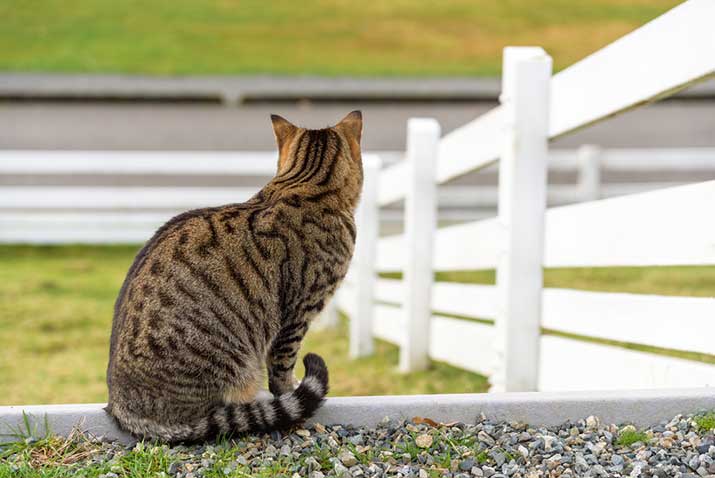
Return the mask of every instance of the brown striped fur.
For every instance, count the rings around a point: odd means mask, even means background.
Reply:
[[[344,276],[353,251],[355,232],[353,215],[362,185],[360,145],[362,115],[353,111],[334,127],[318,130],[302,129],[277,116],[271,116],[279,150],[278,174],[248,202],[185,212],[162,226],[138,254],[127,275],[115,305],[107,379],[109,390],[108,411],[123,428],[139,437],[169,441],[197,441],[225,433],[267,431],[289,427],[308,417],[321,405],[328,388],[328,372],[322,358],[308,353],[304,359],[306,376],[297,388],[293,373],[298,350],[312,318],[319,313]],[[272,401],[254,400],[267,368]]]

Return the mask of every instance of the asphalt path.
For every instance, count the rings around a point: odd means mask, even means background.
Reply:
[[[406,119],[413,117],[433,117],[439,121],[444,132],[448,132],[472,120],[495,105],[489,102],[365,102],[296,102],[259,103],[230,106],[208,103],[168,103],[5,101],[0,103],[0,149],[159,150],[269,150],[275,147],[268,116],[272,113],[278,113],[303,126],[320,127],[334,123],[352,109],[362,109],[365,119],[364,150],[405,150]],[[574,133],[552,143],[554,148],[575,147],[584,143],[593,143],[608,147],[658,147],[715,146],[715,100],[674,99],[654,104],[629,112]]]

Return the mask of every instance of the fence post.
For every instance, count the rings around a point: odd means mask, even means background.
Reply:
[[[405,242],[407,262],[405,266],[404,276],[406,295],[403,309],[406,316],[406,334],[400,348],[399,369],[402,373],[425,369],[428,365],[429,339],[431,312],[431,291],[433,280],[432,254],[436,225],[437,198],[435,176],[440,134],[440,126],[436,120],[427,118],[413,118],[408,120],[407,137],[407,158],[409,169],[408,185],[405,201]]]
[[[600,189],[601,187],[601,181],[600,160],[601,150],[597,145],[586,145],[580,147],[577,153],[579,165],[579,187],[583,201],[599,200],[601,195]]]
[[[356,301],[355,316],[350,318],[350,342],[349,353],[351,358],[356,358],[371,355],[373,351],[373,338],[372,333],[374,309],[374,293],[376,270],[376,262],[377,242],[379,234],[379,217],[378,188],[381,160],[379,156],[365,154],[363,158],[363,189],[359,205],[356,212],[357,237],[354,258],[356,289]]]
[[[497,333],[497,366],[491,378],[492,391],[535,391],[538,385],[541,303],[543,280],[542,267],[546,200],[549,109],[549,90],[552,62],[543,49],[531,47],[508,47],[504,49],[501,103],[505,117],[505,128],[499,174],[499,220],[504,230],[504,248],[498,260],[497,277],[498,308],[496,321]]]

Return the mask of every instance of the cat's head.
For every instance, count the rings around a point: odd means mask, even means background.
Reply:
[[[271,114],[271,118],[279,152],[277,173],[273,183],[285,189],[320,190],[338,190],[341,199],[350,207],[355,207],[362,187],[362,164],[360,144],[363,124],[361,111],[353,111],[334,126],[315,130],[298,127],[281,116]]]

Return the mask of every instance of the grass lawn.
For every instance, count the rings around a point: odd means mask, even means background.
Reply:
[[[0,351],[0,404],[73,403],[106,401],[105,373],[113,303],[125,274],[136,252],[137,247],[56,247],[0,246],[0,343],[4,344]],[[347,358],[348,342],[344,323],[339,329],[324,331],[311,331],[302,350],[320,353],[327,360],[331,373],[331,392],[332,396],[347,395],[393,394],[482,391],[488,386],[484,377],[436,362],[429,371],[405,375],[396,373],[398,351],[396,347],[383,342],[377,342],[377,352],[374,357],[353,361]]]
[[[127,0],[119,2],[76,0],[71,5],[59,0],[6,0],[0,3],[0,70],[15,71],[84,72],[114,72],[160,74],[229,74],[246,73],[341,75],[494,75],[500,72],[501,50],[506,45],[541,45],[554,57],[556,69],[563,68],[679,4],[681,0],[450,0],[330,1],[310,0],[305,2],[245,0],[178,0],[170,2],[155,0]]]

